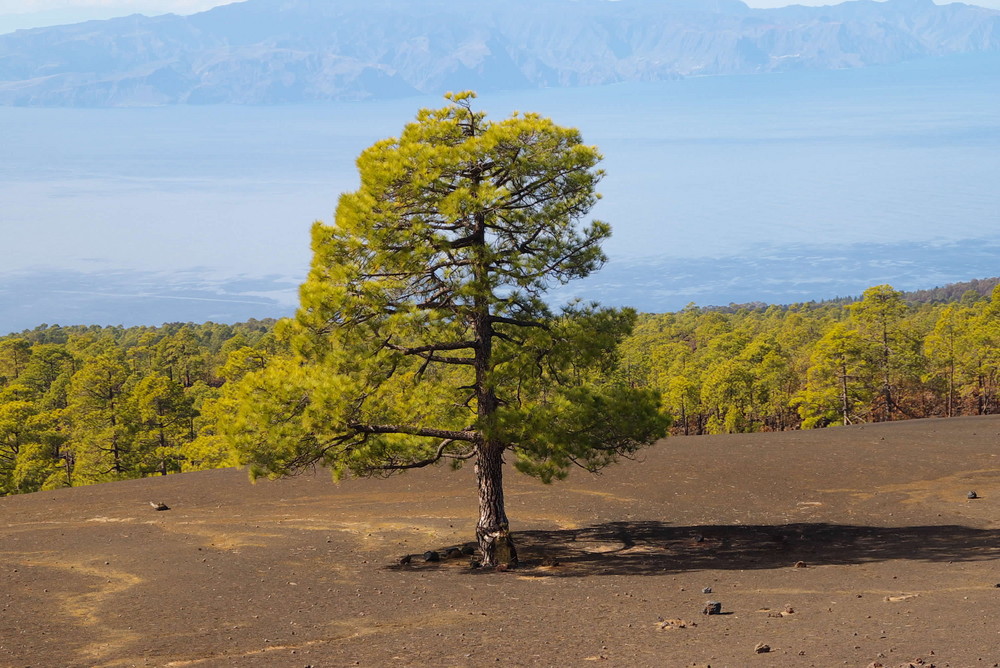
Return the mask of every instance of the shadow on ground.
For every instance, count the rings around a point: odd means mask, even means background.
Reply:
[[[674,526],[660,522],[614,522],[578,529],[522,531],[515,534],[523,573],[550,576],[629,575],[661,575],[665,573],[713,569],[735,570],[858,564],[891,560],[915,560],[933,562],[962,562],[1000,559],[1000,531],[949,525],[881,527],[818,523],[803,523],[776,525],[730,525]],[[420,569],[438,564],[413,564]]]
[[[1000,557],[1000,530],[987,530],[951,525],[936,526],[880,527],[817,523],[802,523],[783,525],[717,525],[680,527],[658,522],[612,522],[582,529],[521,532],[518,536],[522,545],[520,552],[527,566],[555,560],[565,567],[552,570],[554,574],[564,570],[566,575],[621,574],[628,575],[661,574],[665,571],[712,569],[768,569],[794,566],[798,561],[807,566],[856,564],[901,559],[941,562],[990,560]]]

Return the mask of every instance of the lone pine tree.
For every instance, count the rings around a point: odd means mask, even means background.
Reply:
[[[635,312],[573,303],[554,313],[542,299],[551,287],[589,274],[605,262],[600,243],[611,234],[606,222],[580,223],[597,199],[599,152],[581,142],[579,133],[534,114],[516,115],[496,123],[472,108],[473,93],[448,95],[448,107],[420,111],[399,137],[379,141],[359,156],[360,189],[341,196],[333,225],[315,223],[312,232],[313,259],[296,317],[278,328],[293,353],[242,379],[227,430],[252,475],[281,476],[318,463],[332,468],[335,475],[383,475],[442,462],[474,462],[479,496],[477,535],[484,566],[515,565],[517,557],[505,510],[502,479],[504,454],[509,452],[517,469],[546,481],[564,477],[574,464],[592,472],[662,437],[668,425],[653,391],[633,388],[616,379],[617,345],[632,329]]]

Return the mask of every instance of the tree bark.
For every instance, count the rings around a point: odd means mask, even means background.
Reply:
[[[840,377],[841,385],[841,408],[843,425],[847,425],[851,424],[850,417],[850,410],[848,388],[848,373],[846,361],[841,363],[841,373]]]
[[[475,357],[476,389],[480,435],[476,443],[476,462],[475,467],[480,506],[480,516],[476,531],[477,539],[482,555],[482,567],[512,567],[517,565],[517,558],[505,510],[502,469],[505,445],[493,437],[495,415],[499,405],[490,377],[492,369],[492,326],[487,308],[480,308],[474,326],[478,344]]]
[[[891,387],[890,366],[890,359],[892,354],[888,334],[888,324],[883,318],[882,327],[882,357],[881,361],[883,374],[883,379],[882,392],[885,404],[886,418],[887,421],[892,421],[896,405]]]
[[[486,441],[479,445],[477,462],[475,466],[479,497],[480,515],[476,530],[477,540],[483,556],[481,563],[483,567],[514,567],[518,562],[516,551],[509,529],[508,519],[505,512],[502,472],[503,461],[502,456],[504,448],[500,445]]]

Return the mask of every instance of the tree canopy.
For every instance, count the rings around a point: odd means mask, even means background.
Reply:
[[[680,434],[724,433],[807,428],[931,416],[979,415],[1000,411],[1000,285],[990,295],[967,293],[950,303],[913,302],[887,284],[871,287],[854,302],[757,307],[699,308],[692,306],[676,313],[643,316],[622,348],[623,365],[635,385],[661,389],[666,409],[675,417],[673,432]]]
[[[357,158],[361,188],[341,196],[333,225],[315,223],[312,232],[313,265],[301,292],[301,308],[279,334],[291,343],[293,355],[245,376],[228,432],[254,475],[284,475],[319,462],[338,474],[381,475],[445,461],[475,463],[481,512],[476,532],[484,566],[517,564],[503,500],[502,462],[508,452],[519,471],[548,481],[565,476],[572,465],[594,471],[662,437],[668,425],[655,390],[633,387],[619,380],[617,346],[634,324],[636,313],[574,302],[554,312],[543,299],[550,288],[598,270],[605,260],[599,244],[611,234],[605,222],[582,222],[597,199],[600,153],[582,142],[579,133],[533,113],[494,122],[472,107],[472,93],[449,95],[449,106],[420,112],[398,137],[376,143]]]
[[[215,425],[225,379],[238,376],[242,361],[266,357],[273,348],[272,321],[234,325],[208,323],[200,325],[171,324],[155,327],[43,326],[0,339],[0,495],[104,482],[234,464],[228,445],[216,434]]]

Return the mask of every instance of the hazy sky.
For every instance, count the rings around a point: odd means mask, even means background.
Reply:
[[[216,0],[0,0],[0,14],[21,14],[79,9],[97,12],[106,12],[120,15],[138,12],[161,13],[170,12],[184,14],[200,11],[229,2]]]
[[[0,33],[29,28],[80,22],[88,20],[105,19],[137,13],[152,15],[168,13],[189,14],[203,11],[222,4],[228,4],[227,0],[0,0]]]
[[[151,15],[166,13],[189,14],[205,10],[218,5],[228,4],[233,0],[0,0],[0,33],[18,29],[77,22],[94,19],[104,19],[136,13]],[[814,5],[839,4],[837,0],[743,0],[752,7],[777,7],[791,4]],[[972,0],[967,3],[1000,9],[1000,0]],[[940,4],[947,4],[946,0],[935,0]]]

